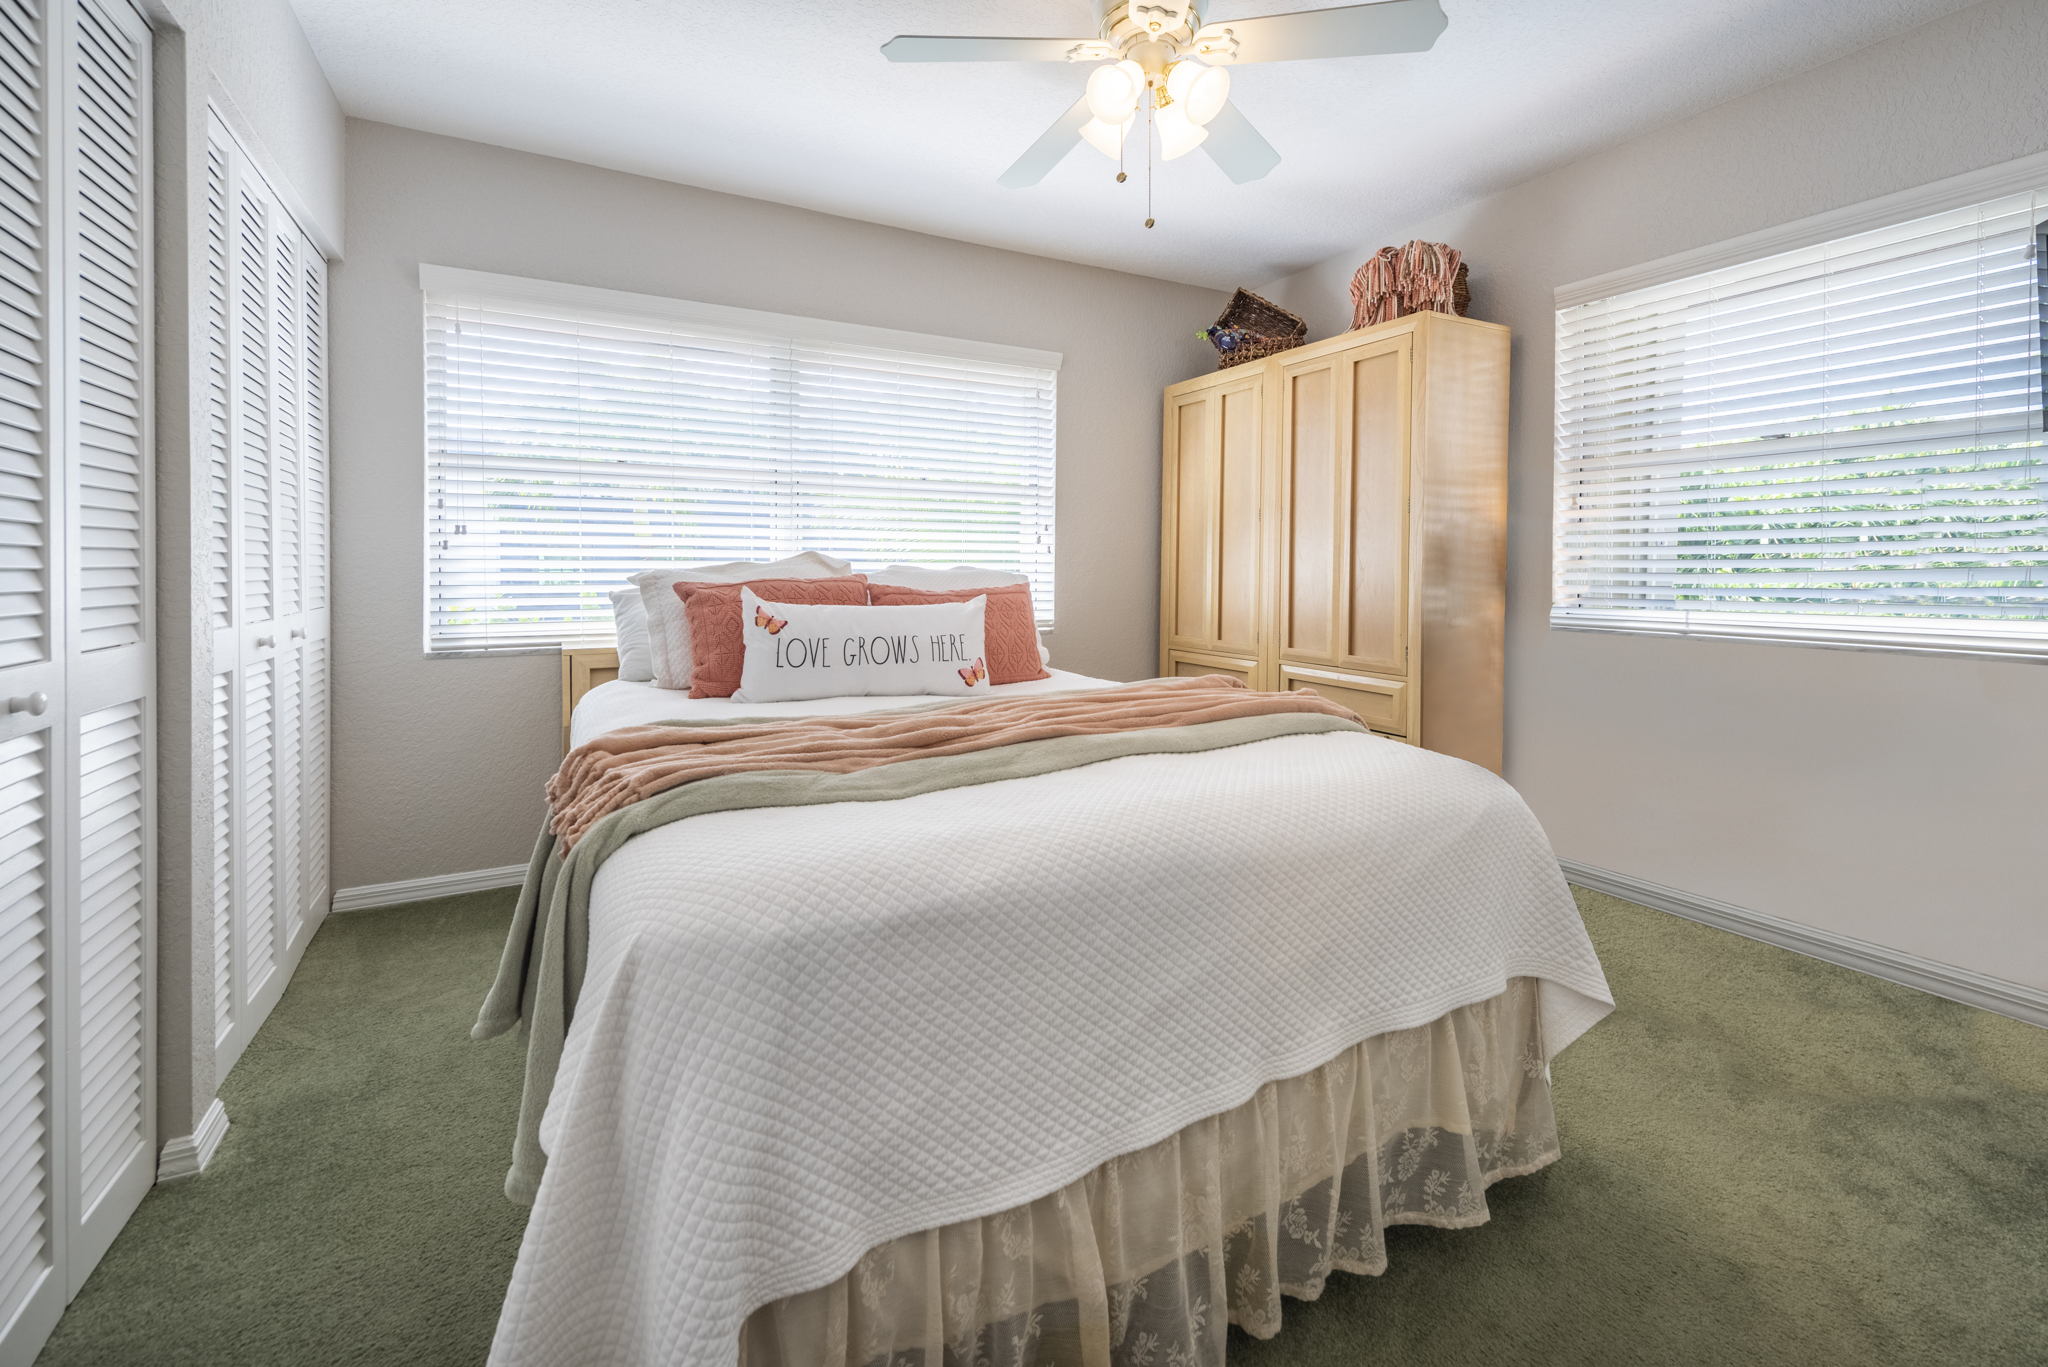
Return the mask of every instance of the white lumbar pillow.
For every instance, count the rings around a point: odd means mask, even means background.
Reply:
[[[1005,587],[1030,582],[1026,575],[980,567],[963,565],[944,570],[897,564],[867,574],[870,584],[943,592],[959,591],[963,589]]]
[[[673,590],[676,583],[736,583],[769,578],[798,579],[840,577],[850,573],[850,563],[816,552],[804,552],[772,562],[741,561],[648,570],[629,576],[642,598],[650,644],[652,681],[662,688],[690,689],[693,660],[688,623],[681,600]]]
[[[783,604],[764,602],[749,589],[742,592],[743,669],[734,702],[757,703],[849,696],[985,696],[990,688],[985,655],[985,599],[905,606]]]
[[[610,597],[615,616],[615,635],[619,666],[618,679],[642,683],[653,679],[652,653],[645,607],[638,589],[629,587],[612,591]]]

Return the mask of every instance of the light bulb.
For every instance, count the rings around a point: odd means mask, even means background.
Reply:
[[[1207,130],[1190,120],[1177,102],[1156,113],[1154,120],[1159,133],[1162,160],[1169,161],[1186,154],[1201,145],[1208,135]]]
[[[1227,101],[1230,83],[1228,71],[1192,60],[1184,60],[1175,64],[1168,74],[1167,92],[1171,100],[1182,108],[1188,119],[1196,125],[1206,125],[1219,113]]]
[[[1080,137],[1105,156],[1113,160],[1119,157],[1122,145],[1132,121],[1129,117],[1120,122],[1110,122],[1093,117],[1080,128]]]
[[[1145,86],[1144,71],[1136,62],[1125,60],[1097,67],[1091,74],[1086,85],[1087,106],[1096,119],[1106,124],[1121,124],[1129,119],[1137,107]]]

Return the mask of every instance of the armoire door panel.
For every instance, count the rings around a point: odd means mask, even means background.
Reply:
[[[1347,354],[1351,394],[1350,515],[1343,555],[1346,577],[1343,595],[1346,633],[1340,657],[1348,666],[1401,674],[1407,667],[1410,576],[1409,538],[1411,342],[1406,336],[1387,344]]]
[[[1409,704],[1410,688],[1406,681],[1327,671],[1289,668],[1283,665],[1280,672],[1282,689],[1306,688],[1353,711],[1374,731],[1405,735],[1410,726]]]
[[[1325,359],[1281,370],[1282,401],[1283,525],[1281,548],[1283,583],[1280,648],[1283,658],[1332,659],[1338,647],[1335,608],[1344,520],[1343,491],[1346,425],[1339,422],[1341,377],[1336,361]]]
[[[1216,577],[1214,524],[1217,512],[1216,432],[1214,395],[1206,394],[1177,405],[1173,459],[1175,588],[1171,633],[1178,641],[1205,642],[1214,639],[1216,615],[1215,583]]]
[[[1251,686],[1255,686],[1259,663],[1254,659],[1201,655],[1188,652],[1175,651],[1170,653],[1168,673],[1169,677],[1198,677],[1213,674],[1222,674],[1237,678]]]
[[[1217,615],[1213,639],[1219,648],[1256,653],[1262,636],[1260,620],[1263,609],[1263,554],[1260,511],[1263,474],[1263,377],[1254,375],[1247,384],[1218,391],[1218,498],[1215,512]]]

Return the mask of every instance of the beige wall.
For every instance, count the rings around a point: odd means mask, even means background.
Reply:
[[[204,289],[206,122],[208,101],[218,101],[306,228],[330,251],[341,243],[343,115],[286,0],[144,0],[157,36],[154,70],[156,154],[156,441],[158,830],[157,992],[158,1124],[160,1141],[188,1135],[215,1095],[213,933],[207,872],[213,840],[208,761],[194,762],[211,730],[206,712],[212,665],[204,599],[204,552],[193,532],[205,526],[205,481],[193,479],[192,455],[205,441],[194,357],[204,357],[204,311],[192,305]]]
[[[1993,0],[1428,222],[1394,225],[1356,250],[1267,287],[1272,297],[1310,318],[1314,336],[1348,325],[1348,276],[1373,248],[1415,236],[1459,245],[1472,261],[1473,314],[1515,327],[1507,775],[1533,804],[1562,856],[2027,985],[2048,989],[2048,664],[1551,631],[1547,624],[1551,532],[1553,291],[1557,286],[2048,148],[2048,6],[2037,0]]]
[[[336,715],[335,882],[342,888],[523,862],[542,812],[540,793],[559,753],[558,665],[555,657],[425,658],[422,652],[423,516],[421,327],[417,267],[424,262],[1061,351],[1058,407],[1058,626],[1050,644],[1060,666],[1121,678],[1150,675],[1155,648],[1159,389],[1206,365],[1195,331],[1221,309],[1220,293],[946,240],[455,139],[353,120],[348,124],[348,255],[332,275]]]

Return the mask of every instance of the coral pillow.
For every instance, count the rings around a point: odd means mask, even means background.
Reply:
[[[689,629],[692,657],[690,697],[730,697],[740,686],[745,658],[741,589],[752,589],[760,598],[779,603],[860,605],[867,602],[867,579],[861,575],[828,578],[751,580],[743,583],[676,583],[673,589],[682,602]]]
[[[628,577],[642,597],[653,682],[661,688],[684,690],[690,688],[692,664],[688,624],[681,596],[673,592],[675,584],[741,583],[759,579],[809,579],[843,577],[853,572],[849,562],[808,550],[776,561],[741,561],[648,569]]]
[[[987,599],[984,627],[988,669],[994,685],[1050,678],[1043,665],[1035,621],[1035,613],[1028,584],[949,590],[928,590],[869,583],[867,600],[873,605],[890,606],[964,602],[985,595]]]

